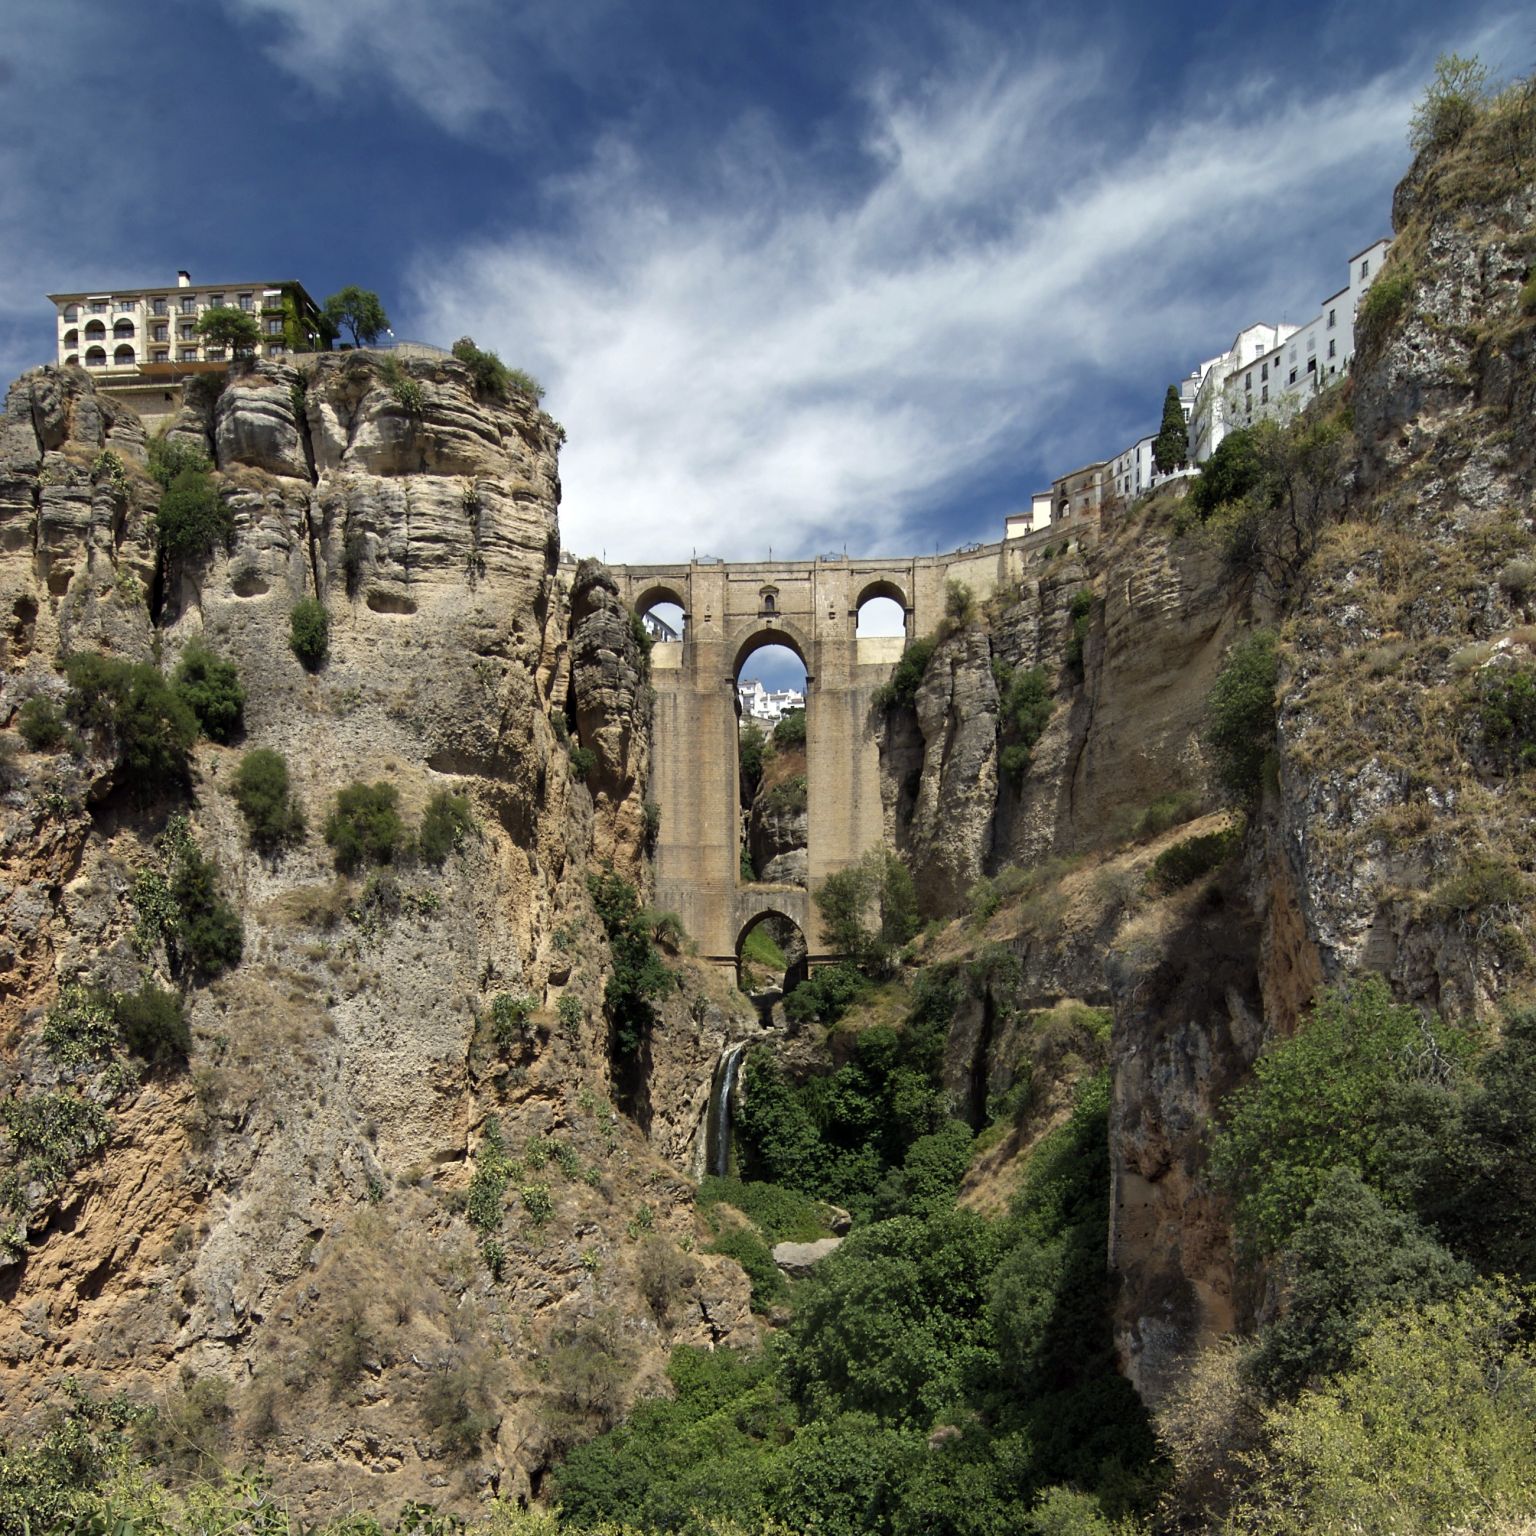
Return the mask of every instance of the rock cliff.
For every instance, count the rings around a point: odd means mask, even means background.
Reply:
[[[1,1280],[0,1399],[12,1420],[38,1413],[64,1374],[153,1396],[241,1454],[260,1454],[301,1507],[333,1509],[359,1489],[387,1502],[531,1491],[564,1441],[609,1421],[653,1376],[671,1341],[753,1338],[741,1271],[722,1260],[692,1256],[692,1197],[681,1179],[719,1048],[738,1030],[737,1004],[683,960],[653,1036],[654,1144],[614,1111],[602,998],[606,943],[585,883],[602,864],[643,882],[640,795],[646,760],[643,658],[602,570],[558,566],[558,428],[525,400],[485,398],[458,362],[389,364],[355,353],[249,367],[188,400],[167,436],[206,455],[232,531],[206,558],[172,563],[156,558],[157,483],[148,475],[145,433],[75,370],[39,369],[11,387],[0,432],[0,600],[7,615],[0,717],[12,722],[27,699],[62,697],[59,657],[84,650],[172,667],[194,639],[236,664],[247,695],[236,746],[197,745],[188,798],[125,783],[103,749],[23,751],[9,763],[0,851],[0,1088],[14,1104],[61,1092],[105,1111],[107,1145],[61,1181],[30,1183]],[[167,975],[165,953],[142,942],[142,884],[177,813],[244,923],[242,963],[186,995],[192,1045],[186,1069],[61,1062],[43,1040],[67,983],[119,992]],[[339,876],[321,836],[336,788],[353,781],[391,785],[408,826],[443,789],[468,800],[474,828],[439,870],[426,861]],[[277,854],[253,850],[231,791],[243,748],[282,752],[310,835]],[[300,598],[320,599],[329,614],[328,658],[309,672],[289,648],[290,612]],[[507,1213],[472,1222],[464,1202],[501,1136]],[[602,1386],[575,1397],[546,1361],[591,1361]],[[594,754],[585,782],[561,737]],[[673,1281],[656,1289],[657,1251]]]

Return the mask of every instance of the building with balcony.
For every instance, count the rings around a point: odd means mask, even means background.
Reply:
[[[318,350],[323,344],[324,330],[319,306],[297,281],[195,284],[184,270],[173,285],[48,295],[56,310],[57,362],[86,368],[96,377],[98,386],[152,420],[171,414],[179,391],[176,387],[190,374],[221,369],[230,361],[226,348],[209,344],[197,331],[197,320],[211,308],[229,307],[251,314],[261,333],[254,355],[277,358],[296,352]]]

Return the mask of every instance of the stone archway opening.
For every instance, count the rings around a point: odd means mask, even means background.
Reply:
[[[654,642],[664,644],[681,642],[685,637],[688,621],[687,607],[682,594],[672,587],[656,586],[643,593],[634,604],[634,608]]]
[[[857,608],[856,639],[875,638],[906,637],[906,613],[904,605],[897,599],[883,593],[878,593],[864,599]]]
[[[782,642],[789,637],[777,635],[741,652],[735,678],[738,727],[739,880],[744,884],[792,885],[804,888],[807,882],[809,821],[807,717],[808,674],[798,648]]]
[[[769,908],[750,919],[740,932],[736,946],[738,989],[750,996],[766,1018],[773,1007],[804,981],[808,973],[808,949],[805,937],[798,924],[784,913]]]

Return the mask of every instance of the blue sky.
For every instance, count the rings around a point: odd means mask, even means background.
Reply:
[[[201,281],[301,279],[319,298],[350,281],[380,291],[399,336],[445,343],[466,332],[545,381],[548,407],[566,426],[564,544],[619,560],[922,551],[998,535],[1001,517],[1052,477],[1154,429],[1163,389],[1253,319],[1305,320],[1342,281],[1343,259],[1389,229],[1390,190],[1407,165],[1406,119],[1438,52],[1477,51],[1500,74],[1536,63],[1530,19],[1514,4],[1140,4],[682,3],[678,0],[7,0],[0,12],[0,366],[8,377],[51,354],[50,290],[155,283],[185,266]]]

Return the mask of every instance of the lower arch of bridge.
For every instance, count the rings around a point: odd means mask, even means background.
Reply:
[[[806,670],[808,688],[811,681],[810,643],[795,627],[776,615],[772,621],[758,620],[738,642],[730,678],[733,684],[739,680],[743,666],[755,652],[771,646],[781,646],[791,651]]]
[[[803,927],[794,917],[774,906],[766,906],[746,922],[739,932],[735,947],[737,982],[741,985],[744,948],[750,935],[758,927],[767,924],[772,928],[781,928],[784,924],[795,930],[797,942],[793,954],[778,932],[774,934],[775,940],[785,952],[788,963],[783,974],[782,995],[786,996],[805,980],[808,973],[808,947]]]

